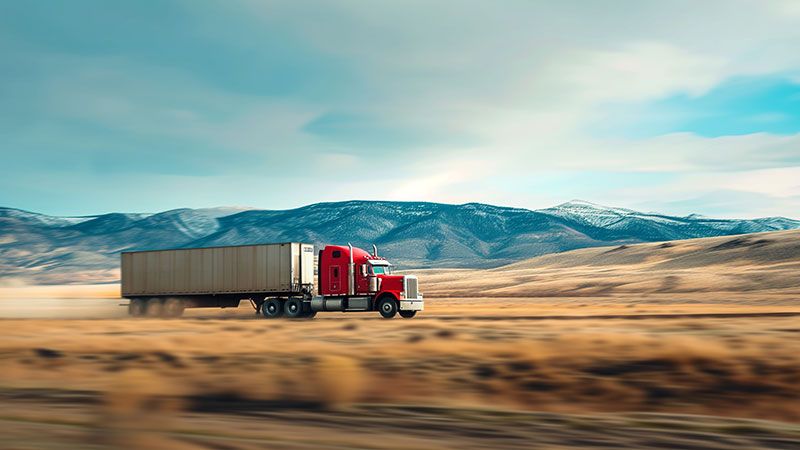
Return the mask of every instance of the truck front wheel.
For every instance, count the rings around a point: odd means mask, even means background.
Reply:
[[[413,310],[407,310],[403,311],[399,311],[400,316],[404,318],[413,318],[416,314],[417,311]]]
[[[378,301],[378,309],[382,317],[386,319],[391,319],[397,314],[398,310],[398,306],[396,301],[392,298],[388,297],[385,297]]]
[[[277,318],[282,316],[284,311],[283,304],[279,299],[269,299],[263,303],[262,308],[262,312],[265,318]]]

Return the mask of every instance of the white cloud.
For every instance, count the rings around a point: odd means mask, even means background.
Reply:
[[[453,203],[461,203],[476,201],[474,197],[474,186],[489,174],[494,173],[496,169],[493,162],[476,155],[472,158],[464,158],[463,155],[449,154],[449,160],[435,164],[425,161],[414,164],[405,171],[394,174],[386,180],[388,186],[387,199],[394,200],[420,200],[429,201],[434,200]],[[464,185],[468,186],[466,192],[463,188]]]
[[[792,166],[800,164],[800,134],[788,136],[779,136],[761,133],[755,134],[708,138],[689,133],[676,133],[642,140],[594,140],[587,142],[586,146],[592,145],[600,166],[608,168],[618,167],[631,171],[663,171],[670,172],[681,171],[685,172],[704,171],[735,171]],[[571,168],[590,168],[595,159],[591,158],[587,160],[568,160]],[[586,149],[581,148],[574,151],[576,157]],[[560,154],[571,154],[571,149],[565,148]]]
[[[553,69],[576,89],[586,102],[612,101],[616,102],[639,101],[661,98],[674,93],[687,93],[691,95],[701,95],[713,87],[725,77],[725,59],[715,56],[696,53],[662,42],[644,42],[631,43],[618,50],[575,53],[574,59],[565,64],[557,64]]]
[[[716,174],[700,179],[695,175],[692,180],[694,185],[706,184],[729,190],[736,190],[757,193],[780,198],[790,198],[800,196],[800,166],[750,171],[742,173],[732,173]]]

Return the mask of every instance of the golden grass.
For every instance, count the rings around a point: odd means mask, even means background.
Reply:
[[[800,230],[656,243],[583,249],[535,258],[491,270],[418,270],[424,292],[435,297],[588,297],[628,295],[683,294],[705,295],[709,301],[718,295],[800,295]]]
[[[800,377],[800,345],[797,340],[797,317],[685,317],[630,319],[619,317],[538,318],[527,315],[499,317],[483,316],[457,318],[433,315],[412,320],[385,321],[371,316],[323,317],[318,320],[297,322],[254,320],[4,320],[2,326],[0,385],[8,389],[40,388],[118,392],[142,391],[148,395],[184,398],[224,394],[246,399],[316,403],[331,406],[363,402],[491,406],[567,412],[630,411],[682,412],[800,420],[800,403],[796,402]]]

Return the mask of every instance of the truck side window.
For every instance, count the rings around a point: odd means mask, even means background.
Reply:
[[[336,250],[332,252],[332,258],[340,258],[341,256],[341,251],[337,250]]]

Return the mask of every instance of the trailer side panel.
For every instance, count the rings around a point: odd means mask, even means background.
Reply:
[[[206,248],[126,252],[121,255],[121,287],[123,296],[204,295],[246,293],[261,293],[298,292],[314,282],[314,252],[312,244],[294,243],[282,243]]]

